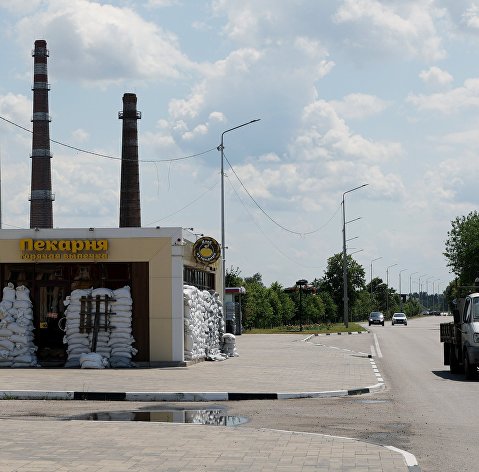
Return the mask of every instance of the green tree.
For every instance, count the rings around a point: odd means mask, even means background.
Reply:
[[[325,306],[321,298],[314,294],[309,294],[305,293],[302,298],[303,306],[303,312],[305,315],[305,323],[310,324],[316,324],[322,322],[324,318],[325,312]]]
[[[295,306],[293,301],[284,290],[283,286],[277,282],[271,283],[270,290],[277,294],[278,300],[279,302],[276,309],[278,310],[277,317],[279,321],[278,326],[281,326],[289,324],[293,318],[295,313]],[[273,305],[273,311],[275,308]]]
[[[343,313],[343,257],[342,253],[338,253],[329,258],[324,276],[318,284],[321,291],[329,292],[337,308],[338,306]],[[365,288],[365,272],[363,267],[359,264],[350,255],[346,255],[347,275],[348,297],[349,306],[353,307],[356,300],[358,291]]]
[[[322,301],[325,308],[324,319],[325,322],[335,322],[339,321],[338,316],[338,308],[333,299],[330,293],[325,291],[326,292],[320,292],[317,296],[321,298]]]
[[[238,266],[235,270],[232,265],[231,268],[226,270],[225,279],[225,283],[226,287],[239,287],[244,286],[244,281],[240,276],[241,272]]]
[[[247,330],[255,327],[262,328],[270,327],[273,321],[273,309],[270,303],[268,295],[268,289],[260,283],[253,281],[246,284],[246,290],[244,306],[244,314],[243,325]]]
[[[445,250],[444,255],[448,261],[448,265],[452,271],[459,279],[459,285],[464,286],[473,286],[475,280],[479,275],[479,215],[477,211],[472,211],[467,216],[457,217],[451,222],[452,228],[448,233],[448,237],[445,243]]]
[[[367,320],[369,313],[376,310],[376,306],[377,302],[374,296],[367,290],[363,290],[359,292],[351,311],[351,321],[360,321]]]
[[[403,312],[408,316],[414,316],[420,314],[422,310],[422,306],[416,298],[409,298],[403,305]]]

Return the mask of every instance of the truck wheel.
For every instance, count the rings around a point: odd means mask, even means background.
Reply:
[[[477,365],[473,363],[470,363],[467,352],[467,350],[464,354],[464,370],[465,376],[467,380],[473,380],[477,378]]]
[[[450,366],[450,372],[454,374],[460,373],[462,369],[457,358],[455,350],[454,345],[450,344],[449,360]]]

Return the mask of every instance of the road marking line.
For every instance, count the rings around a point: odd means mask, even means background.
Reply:
[[[373,345],[370,346],[371,352],[371,354],[373,358],[376,356],[376,352]]]
[[[373,335],[376,349],[378,357],[380,358],[384,357],[383,356],[380,349],[379,344],[377,337],[378,336],[374,333]]]

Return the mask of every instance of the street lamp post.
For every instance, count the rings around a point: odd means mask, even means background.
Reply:
[[[409,295],[411,298],[412,292],[412,275],[414,275],[418,273],[417,271],[412,273],[411,272],[409,279]]]
[[[389,277],[389,269],[397,265],[397,263],[391,265],[386,268],[386,277],[387,281],[386,286],[387,286],[386,293],[386,315],[388,315],[389,305],[389,287],[388,283]]]
[[[373,262],[378,260],[382,258],[382,256],[376,258],[372,260],[371,259],[370,270],[370,290],[371,296],[373,293],[372,285],[373,275]]]
[[[400,310],[402,313],[402,297],[401,280],[401,274],[402,272],[407,270],[408,269],[403,269],[399,271],[399,286],[400,304]]]
[[[296,281],[296,284],[299,288],[300,305],[299,314],[300,331],[304,330],[303,329],[302,322],[302,297],[303,287],[307,285],[307,280],[303,279]]]
[[[346,248],[346,230],[345,207],[345,196],[346,194],[367,186],[369,184],[362,184],[343,193],[342,201],[343,219],[343,319],[346,329],[348,326],[348,302],[347,271]]]
[[[428,306],[429,304],[429,295],[428,286],[429,280],[434,279],[434,276],[427,278],[426,281],[426,302]]]
[[[222,269],[222,301],[224,304],[225,292],[226,264],[225,249],[226,251],[225,238],[225,213],[224,190],[224,135],[227,133],[242,127],[246,126],[255,122],[260,121],[260,119],[255,119],[226,130],[222,132],[221,137],[221,144],[217,148],[221,153],[221,247]]]
[[[418,291],[419,303],[422,304],[421,299],[421,278],[427,275],[428,274],[422,274],[422,275],[418,277]]]

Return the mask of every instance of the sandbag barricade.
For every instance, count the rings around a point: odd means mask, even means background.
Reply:
[[[224,333],[225,329],[222,304],[217,293],[211,293],[205,290],[201,290],[193,286],[185,285],[183,290],[184,300],[184,355],[185,361],[201,360],[209,358],[217,360],[221,357],[221,349],[220,341]]]
[[[15,290],[13,283],[9,283],[3,290],[3,296],[0,305],[0,367],[11,367],[15,368],[24,367],[38,367],[36,353],[37,347],[34,345],[33,326],[33,311],[29,289],[22,285],[18,286]]]
[[[111,290],[107,288],[81,289],[74,290],[64,302],[66,307],[65,314],[66,318],[64,342],[67,346],[68,359],[64,367],[100,368],[109,367],[118,368],[135,367],[132,357],[138,352],[132,345],[135,341],[132,335],[132,301],[130,287],[126,286],[116,290]],[[80,327],[81,317],[81,298],[91,296],[94,300],[97,295],[109,298],[107,328],[98,330],[96,344],[96,356],[85,356],[91,353],[91,349],[93,337],[93,332],[87,332]],[[100,305],[100,310],[105,310],[104,301]]]

